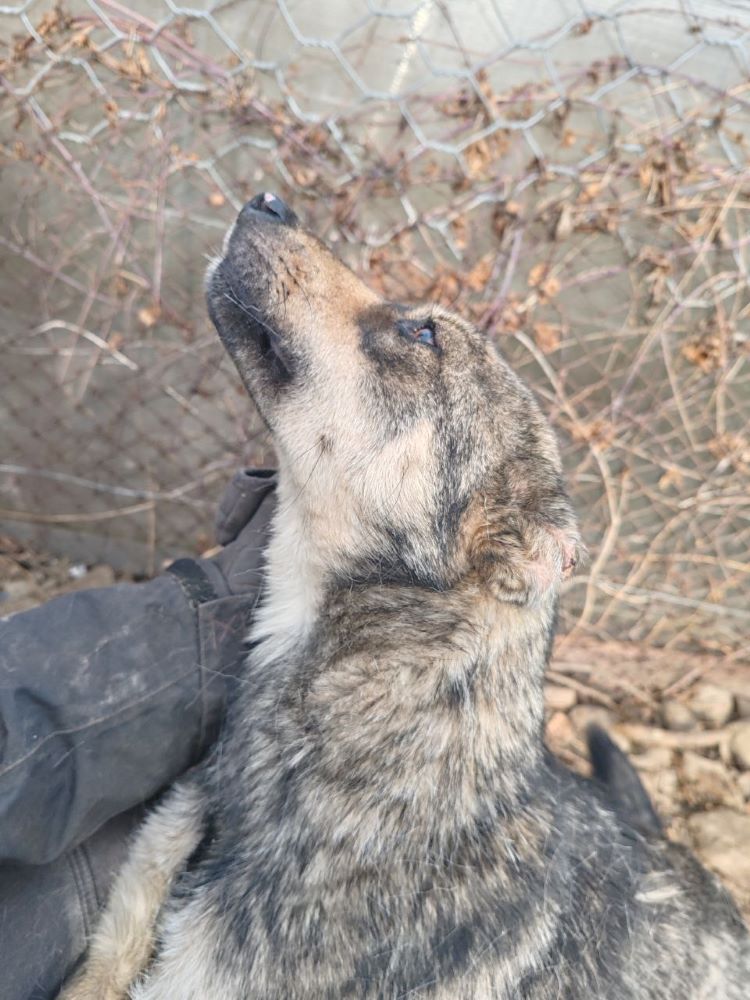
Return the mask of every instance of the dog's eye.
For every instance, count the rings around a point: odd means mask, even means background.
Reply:
[[[435,331],[434,324],[430,321],[423,323],[405,323],[399,324],[399,332],[408,339],[430,346],[435,346]]]
[[[414,339],[421,343],[434,345],[434,330],[430,327],[425,326],[420,328],[414,332]]]

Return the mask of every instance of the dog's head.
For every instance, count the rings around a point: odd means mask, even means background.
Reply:
[[[564,488],[556,439],[529,391],[484,337],[468,323],[436,305],[399,305],[379,298],[307,230],[280,199],[267,193],[254,198],[242,211],[225,242],[224,256],[208,270],[207,295],[210,315],[247,388],[274,437],[279,460],[283,503],[293,506],[327,572],[339,580],[378,579],[445,589],[464,579],[475,580],[500,599],[526,603],[552,592],[575,564],[579,542],[574,517]]]

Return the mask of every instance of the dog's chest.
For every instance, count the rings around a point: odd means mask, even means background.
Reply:
[[[475,996],[476,976],[490,976],[497,996],[540,961],[553,934],[555,916],[544,897],[556,888],[545,857],[510,849],[496,829],[478,827],[448,849],[395,836],[387,846],[373,842],[373,863],[367,864],[350,848],[338,806],[332,809],[322,797],[313,815],[297,783],[306,779],[279,770],[275,783],[267,781],[271,761],[261,765],[267,783],[256,789],[244,814],[223,802],[223,831],[196,874],[192,892],[202,897],[205,910],[215,914],[215,932],[222,945],[222,962],[237,982],[255,983],[257,997],[376,997],[408,995],[430,983],[455,984],[446,996]]]

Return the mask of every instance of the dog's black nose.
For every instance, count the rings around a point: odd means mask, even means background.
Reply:
[[[278,220],[280,222],[287,225],[293,225],[297,223],[297,218],[295,214],[284,201],[274,194],[269,192],[265,192],[256,196],[248,203],[247,207],[255,211],[260,212]]]

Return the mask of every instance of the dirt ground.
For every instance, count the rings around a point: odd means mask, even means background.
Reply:
[[[728,885],[750,922],[750,664],[704,654],[690,654],[621,642],[603,642],[563,637],[556,644],[546,686],[547,736],[550,747],[573,768],[587,774],[588,766],[582,735],[591,721],[600,722],[630,756],[654,802],[670,837],[690,845],[707,865]]]
[[[601,723],[629,754],[650,793],[670,836],[689,845],[727,883],[750,922],[750,664],[716,656],[683,653],[621,642],[602,642],[561,636],[557,642],[545,689],[548,744],[567,764],[585,774],[589,768],[582,735],[592,720]],[[116,575],[108,565],[88,567],[34,552],[7,537],[0,536],[0,616],[24,610],[65,592],[116,583]]]

